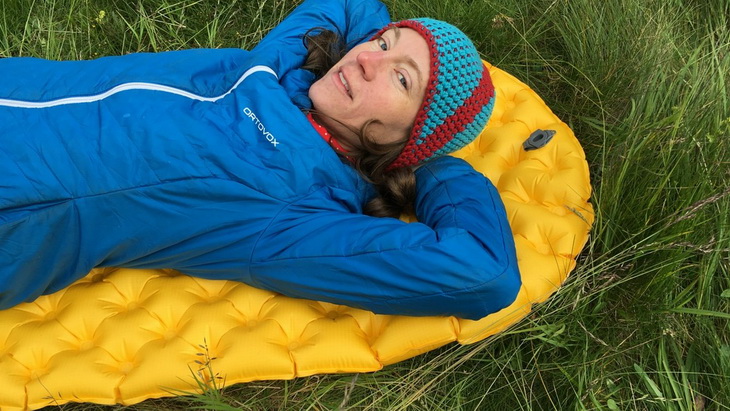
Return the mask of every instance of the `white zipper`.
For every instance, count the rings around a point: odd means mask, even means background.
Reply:
[[[103,93],[87,96],[70,97],[42,102],[37,102],[8,99],[0,99],[0,106],[14,107],[19,108],[46,108],[64,105],[89,103],[99,101],[118,93],[133,90],[143,90],[164,92],[177,95],[191,99],[207,102],[215,102],[225,97],[235,90],[248,76],[257,72],[266,72],[271,74],[278,79],[277,75],[270,67],[259,65],[253,67],[246,71],[228,91],[216,97],[207,97],[191,93],[187,91],[172,87],[154,83],[136,82],[123,83]]]

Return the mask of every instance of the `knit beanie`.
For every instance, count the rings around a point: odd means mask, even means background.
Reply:
[[[423,102],[416,116],[410,136],[403,150],[387,169],[413,166],[458,150],[473,141],[484,128],[491,114],[494,103],[494,89],[489,73],[471,40],[461,31],[452,25],[441,21],[427,18],[419,18],[392,23],[380,30],[376,37],[393,27],[414,29],[425,39],[431,52],[430,61],[430,72]]]

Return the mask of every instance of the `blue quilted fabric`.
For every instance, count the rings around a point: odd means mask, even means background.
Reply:
[[[324,27],[344,34],[350,44],[367,39],[389,20],[383,5],[372,1],[307,1],[252,50],[193,50],[103,58],[91,61],[56,62],[32,58],[0,59],[0,121],[0,310],[64,288],[96,267],[171,268],[202,278],[235,280],[291,296],[349,305],[380,313],[419,315],[451,315],[479,319],[512,303],[520,285],[512,237],[501,200],[491,183],[464,161],[452,158],[440,159],[418,169],[417,223],[363,216],[361,207],[373,194],[373,189],[321,139],[301,111],[311,74],[300,69],[305,54],[300,35],[312,27]]]

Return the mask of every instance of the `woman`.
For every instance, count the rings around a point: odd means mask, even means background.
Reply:
[[[64,288],[96,266],[173,268],[198,277],[235,280],[291,296],[344,304],[386,314],[453,315],[477,320],[512,303],[520,284],[512,237],[499,196],[489,181],[463,161],[442,156],[470,142],[484,125],[491,110],[493,88],[473,46],[459,30],[436,20],[411,20],[384,27],[390,19],[383,5],[373,0],[310,0],[301,5],[252,50],[191,50],[154,54],[137,54],[80,62],[54,62],[24,58],[0,60],[0,75],[13,81],[0,84],[0,122],[3,126],[0,154],[0,309]],[[394,201],[415,184],[414,210],[421,223],[407,224],[395,219],[363,215],[397,215],[404,201]],[[323,42],[330,32],[337,34],[349,50],[331,69],[318,62],[318,50],[326,55],[334,43]]]

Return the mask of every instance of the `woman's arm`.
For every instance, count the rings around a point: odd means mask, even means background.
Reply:
[[[271,67],[285,71],[290,60],[297,60],[302,64],[307,53],[302,41],[303,35],[311,29],[318,28],[326,29],[334,32],[341,36],[349,48],[369,38],[379,29],[391,21],[387,9],[380,1],[374,0],[306,0],[290,14],[279,24],[270,31],[252,51],[276,52],[282,56],[286,56],[279,67]]]
[[[349,212],[333,204],[331,189],[326,188],[283,211],[261,236],[253,252],[250,270],[252,285],[280,292],[286,295],[349,305],[384,314],[427,315],[453,315],[463,318],[478,319],[509,305],[515,298],[520,286],[520,281],[512,236],[499,195],[490,182],[462,160],[448,157],[431,162],[417,170],[418,194],[415,210],[421,223],[407,224],[399,220],[387,218],[375,218]],[[322,203],[332,206],[330,210],[322,210]]]

